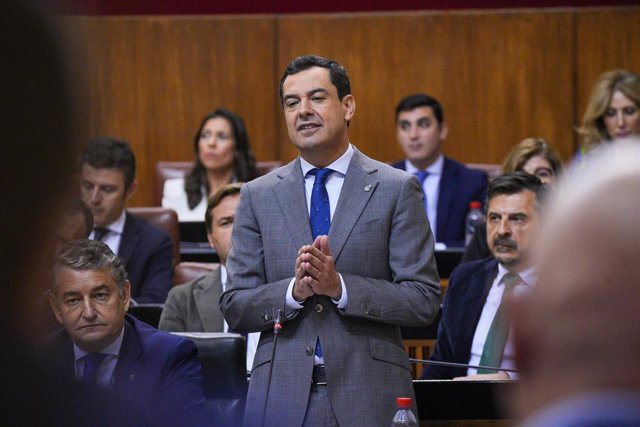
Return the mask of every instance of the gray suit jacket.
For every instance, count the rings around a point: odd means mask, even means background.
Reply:
[[[219,308],[219,301],[222,291],[221,272],[219,267],[213,272],[187,283],[172,288],[165,303],[161,316],[158,329],[173,332],[222,332],[224,328],[223,323],[223,315]]]
[[[399,325],[416,326],[428,325],[436,315],[440,302],[439,279],[433,254],[433,239],[424,211],[420,187],[415,177],[369,158],[355,150],[330,227],[329,242],[338,272],[343,276],[348,296],[347,310],[340,311],[328,296],[315,296],[307,299],[303,308],[285,322],[278,338],[268,399],[265,403],[273,343],[272,314],[275,309],[285,310],[286,290],[294,275],[294,267],[298,248],[312,242],[303,178],[299,159],[243,186],[234,224],[232,249],[227,262],[231,280],[220,302],[227,321],[233,329],[246,331],[263,331],[255,357],[244,419],[248,425],[261,425],[265,411],[264,425],[302,425],[309,396],[316,339],[321,338],[331,405],[341,426],[388,425],[396,410],[396,396],[413,396],[409,361],[402,342]]]

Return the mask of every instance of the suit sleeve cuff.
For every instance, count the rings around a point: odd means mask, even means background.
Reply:
[[[297,311],[303,308],[303,305],[295,300],[293,296],[293,289],[295,278],[293,278],[290,282],[287,289],[285,301],[285,316],[289,318],[293,317]]]

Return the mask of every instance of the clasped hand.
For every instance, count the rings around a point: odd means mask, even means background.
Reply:
[[[316,237],[312,245],[306,245],[300,248],[297,255],[295,270],[295,280],[293,290],[293,297],[298,301],[302,301],[315,294],[329,296],[335,300],[339,300],[342,294],[342,290],[339,276],[335,268],[334,260],[328,242],[328,236],[325,235]]]

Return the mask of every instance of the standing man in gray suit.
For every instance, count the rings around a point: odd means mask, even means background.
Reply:
[[[303,56],[291,61],[280,82],[280,96],[291,141],[298,148],[300,156],[287,165],[243,186],[227,265],[231,282],[220,301],[226,320],[234,330],[262,331],[254,362],[245,415],[246,425],[329,426],[389,425],[396,408],[396,396],[413,396],[409,361],[401,339],[399,325],[426,326],[435,318],[440,302],[439,278],[433,253],[433,238],[423,208],[422,192],[416,177],[365,156],[349,143],[348,127],[356,109],[345,68],[333,61],[314,56]],[[282,309],[284,323],[275,341],[273,313]]]

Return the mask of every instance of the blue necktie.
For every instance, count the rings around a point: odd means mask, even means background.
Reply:
[[[428,212],[428,206],[427,195],[424,191],[424,187],[423,186],[424,182],[430,173],[426,171],[419,171],[414,173],[414,174],[418,179],[420,183],[420,186],[423,192],[424,198],[424,204],[425,212]]]
[[[97,372],[99,367],[107,356],[107,354],[99,353],[89,353],[82,358],[84,362],[84,366],[82,378],[82,382],[86,384],[90,384],[94,385],[97,384]]]
[[[332,169],[324,168],[321,169],[313,168],[308,173],[315,176],[311,197],[310,210],[310,222],[313,239],[320,235],[327,235],[330,227],[330,208],[329,199],[325,184],[327,178],[333,171]]]
[[[312,191],[310,207],[310,222],[313,239],[320,235],[327,235],[330,227],[330,207],[328,193],[325,185],[327,177],[334,171],[325,167],[320,169],[314,168],[307,173],[315,175],[314,185]],[[317,357],[322,358],[323,356],[321,345],[318,337],[316,344],[315,353]]]

